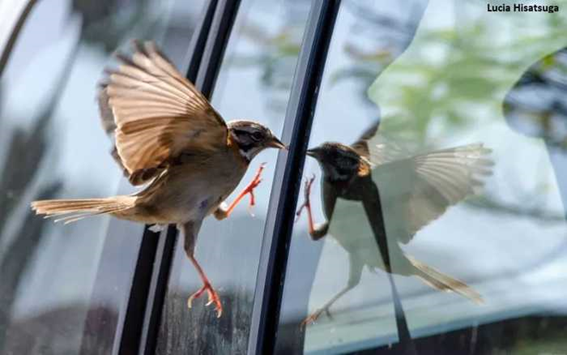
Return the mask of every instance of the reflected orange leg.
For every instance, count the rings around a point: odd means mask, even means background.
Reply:
[[[191,261],[196,269],[204,285],[196,292],[190,296],[187,302],[189,308],[191,308],[193,299],[199,298],[206,291],[208,295],[208,301],[206,305],[207,306],[214,304],[217,312],[217,318],[220,318],[223,310],[219,295],[212,286],[206,275],[198,262],[193,255],[189,256]]]
[[[296,222],[302,214],[303,208],[307,210],[308,221],[309,235],[315,235],[315,229],[312,212],[311,208],[310,199],[311,188],[315,178],[314,174],[310,179],[306,180],[304,190],[304,203],[301,205],[296,213]]]
[[[253,215],[251,211],[252,207],[255,206],[255,201],[254,190],[260,183],[262,181],[261,176],[262,173],[266,164],[267,163],[262,163],[258,169],[253,179],[249,184],[236,198],[228,207],[225,212],[223,217],[225,218],[229,216],[232,212],[238,203],[248,194],[250,195],[250,200],[248,208],[250,214]]]
[[[313,313],[309,316],[301,323],[301,327],[305,327],[305,326],[310,324],[315,323],[322,313],[325,312],[329,318],[333,319],[332,318],[329,308],[340,298],[353,288],[354,286],[349,285],[343,289],[339,292],[322,307]]]

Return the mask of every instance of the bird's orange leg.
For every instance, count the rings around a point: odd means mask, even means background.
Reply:
[[[205,273],[198,262],[193,255],[188,256],[196,269],[204,285],[196,292],[190,296],[187,302],[189,308],[191,308],[193,299],[199,298],[204,292],[208,292],[208,301],[207,306],[214,304],[217,312],[217,318],[220,318],[223,310],[219,295],[212,286]]]
[[[303,209],[307,209],[308,222],[309,234],[312,235],[316,234],[313,218],[310,201],[310,196],[311,188],[315,178],[314,174],[310,179],[306,180],[304,190],[304,197],[305,199],[303,204],[301,205],[296,213],[296,221],[301,215]]]
[[[251,215],[253,215],[251,211],[252,207],[255,206],[255,202],[254,189],[262,182],[261,175],[265,167],[266,163],[262,163],[258,169],[253,179],[245,188],[227,208],[219,207],[214,213],[215,217],[220,220],[229,217],[234,209],[238,204],[246,195],[250,195],[250,200],[249,204],[248,209]]]

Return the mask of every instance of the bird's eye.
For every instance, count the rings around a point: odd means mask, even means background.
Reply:
[[[251,135],[251,136],[254,141],[258,141],[262,140],[264,136],[263,135],[261,132],[253,132]]]

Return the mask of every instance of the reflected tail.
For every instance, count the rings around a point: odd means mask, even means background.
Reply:
[[[454,292],[469,299],[475,303],[480,304],[484,303],[482,296],[476,291],[465,283],[440,272],[429,266],[411,257],[406,255],[407,258],[416,269],[415,275],[428,285],[438,290],[448,292]]]

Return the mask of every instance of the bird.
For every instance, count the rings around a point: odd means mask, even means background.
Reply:
[[[378,123],[372,126],[351,146],[335,142],[326,142],[307,151],[307,155],[315,159],[322,169],[322,204],[326,222],[316,225],[313,220],[310,197],[314,176],[305,182],[304,195],[305,201],[299,208],[296,215],[299,219],[303,210],[307,210],[309,234],[313,240],[318,240],[327,235],[332,218],[347,220],[349,212],[343,210],[336,214],[337,199],[360,202],[363,206],[374,237],[369,243],[368,238],[354,235],[348,225],[338,226],[331,234],[349,254],[349,278],[346,286],[325,304],[305,319],[302,324],[314,323],[324,311],[329,314],[329,308],[340,298],[359,284],[364,266],[373,271],[380,269],[393,274],[417,277],[426,284],[438,290],[458,293],[476,303],[483,303],[482,296],[468,285],[429,266],[404,252],[399,243],[408,244],[417,232],[444,213],[449,207],[458,203],[468,196],[478,192],[483,185],[485,177],[491,174],[494,163],[488,156],[491,150],[478,143],[413,155],[393,140],[377,133]]]
[[[43,200],[31,202],[31,208],[38,214],[68,223],[87,217],[105,214],[121,219],[157,226],[173,224],[184,234],[184,250],[198,273],[203,284],[201,288],[190,296],[187,302],[190,309],[194,300],[207,292],[209,305],[213,303],[219,318],[223,310],[220,298],[194,255],[197,238],[203,219],[211,214],[219,220],[229,217],[234,208],[246,195],[250,195],[250,206],[254,205],[254,189],[259,185],[264,164],[260,166],[253,179],[229,206],[225,201],[236,188],[246,172],[253,158],[266,148],[288,149],[268,127],[250,120],[234,120],[226,122],[192,83],[183,76],[153,42],[134,41],[131,57],[120,53],[116,55],[120,63],[117,69],[106,70],[105,78],[101,84],[98,99],[103,128],[114,137],[115,145],[111,153],[132,184],[143,188],[134,194],[100,198]]]

